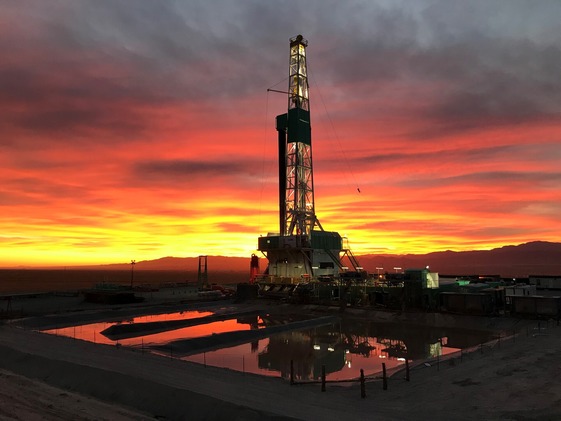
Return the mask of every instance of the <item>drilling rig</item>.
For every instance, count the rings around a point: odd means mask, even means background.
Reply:
[[[313,175],[312,146],[308,75],[306,56],[307,40],[300,35],[290,39],[288,99],[288,112],[276,117],[276,128],[278,135],[279,218],[279,232],[259,237],[258,248],[268,259],[268,267],[265,273],[269,282],[294,283],[314,279],[329,280],[338,277],[339,270],[343,268],[340,257],[342,252],[348,256],[354,267],[356,259],[343,248],[343,241],[339,233],[324,230],[315,214]]]

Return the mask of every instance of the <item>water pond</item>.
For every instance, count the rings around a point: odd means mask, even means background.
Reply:
[[[289,378],[292,361],[295,380],[319,380],[324,365],[327,380],[343,380],[359,378],[361,368],[367,376],[380,373],[383,362],[390,372],[404,366],[406,357],[410,362],[417,362],[456,352],[488,341],[493,338],[492,333],[474,330],[441,328],[393,323],[379,323],[346,319],[337,319],[311,327],[301,326],[302,319],[251,312],[235,313],[208,311],[185,311],[174,313],[137,317],[125,320],[88,324],[48,330],[43,332],[104,344],[117,344],[202,364],[262,375]],[[274,327],[287,326],[288,322],[299,326],[293,330],[279,331]],[[211,349],[205,352],[200,349]]]

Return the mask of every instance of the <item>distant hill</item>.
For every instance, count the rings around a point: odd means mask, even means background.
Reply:
[[[409,268],[420,268],[428,266],[432,270],[441,274],[496,274],[505,277],[526,277],[530,275],[561,275],[561,243],[536,241],[514,246],[510,245],[490,250],[468,251],[456,252],[452,251],[436,252],[420,255],[367,255],[359,257],[359,261],[365,269],[375,272],[375,267],[383,267],[385,272],[394,272],[394,267]]]
[[[372,273],[376,273],[376,267],[384,268],[382,272],[394,272],[394,267],[407,268],[421,268],[429,266],[431,270],[444,274],[456,275],[465,274],[496,274],[505,277],[526,277],[530,275],[561,275],[561,243],[537,241],[514,246],[510,245],[490,250],[467,251],[457,252],[452,251],[436,252],[421,255],[417,254],[395,255],[367,255],[357,256],[360,263],[366,270]],[[198,257],[179,258],[175,257],[165,257],[156,260],[138,261],[135,266],[135,270],[165,270],[182,271],[193,273],[198,271]],[[219,272],[223,274],[239,273],[246,273],[249,277],[249,257],[238,257],[208,256],[208,274]],[[111,270],[130,269],[130,263],[117,264],[88,267],[90,269]],[[266,268],[267,260],[261,257],[260,262],[262,272]]]

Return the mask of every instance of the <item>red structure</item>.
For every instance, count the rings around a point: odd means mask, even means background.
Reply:
[[[250,266],[250,277],[249,282],[250,284],[254,284],[256,278],[260,271],[259,268],[259,257],[254,254],[251,255]]]

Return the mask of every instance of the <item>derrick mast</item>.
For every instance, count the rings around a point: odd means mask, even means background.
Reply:
[[[318,221],[315,214],[313,182],[312,153],[309,99],[309,89],[307,73],[306,53],[307,41],[300,35],[290,40],[290,47],[288,101],[288,113],[277,116],[277,129],[279,137],[279,192],[280,234],[286,236],[295,235],[302,236],[304,241],[310,239],[311,232]]]
[[[290,39],[288,102],[287,113],[276,116],[276,129],[278,134],[279,218],[279,231],[259,238],[258,249],[267,256],[269,264],[266,272],[271,281],[296,282],[318,276],[336,276],[341,265],[339,255],[342,249],[342,240],[339,233],[324,231],[315,214],[312,156],[312,138],[311,134],[309,92],[306,50],[308,43],[302,35]]]

